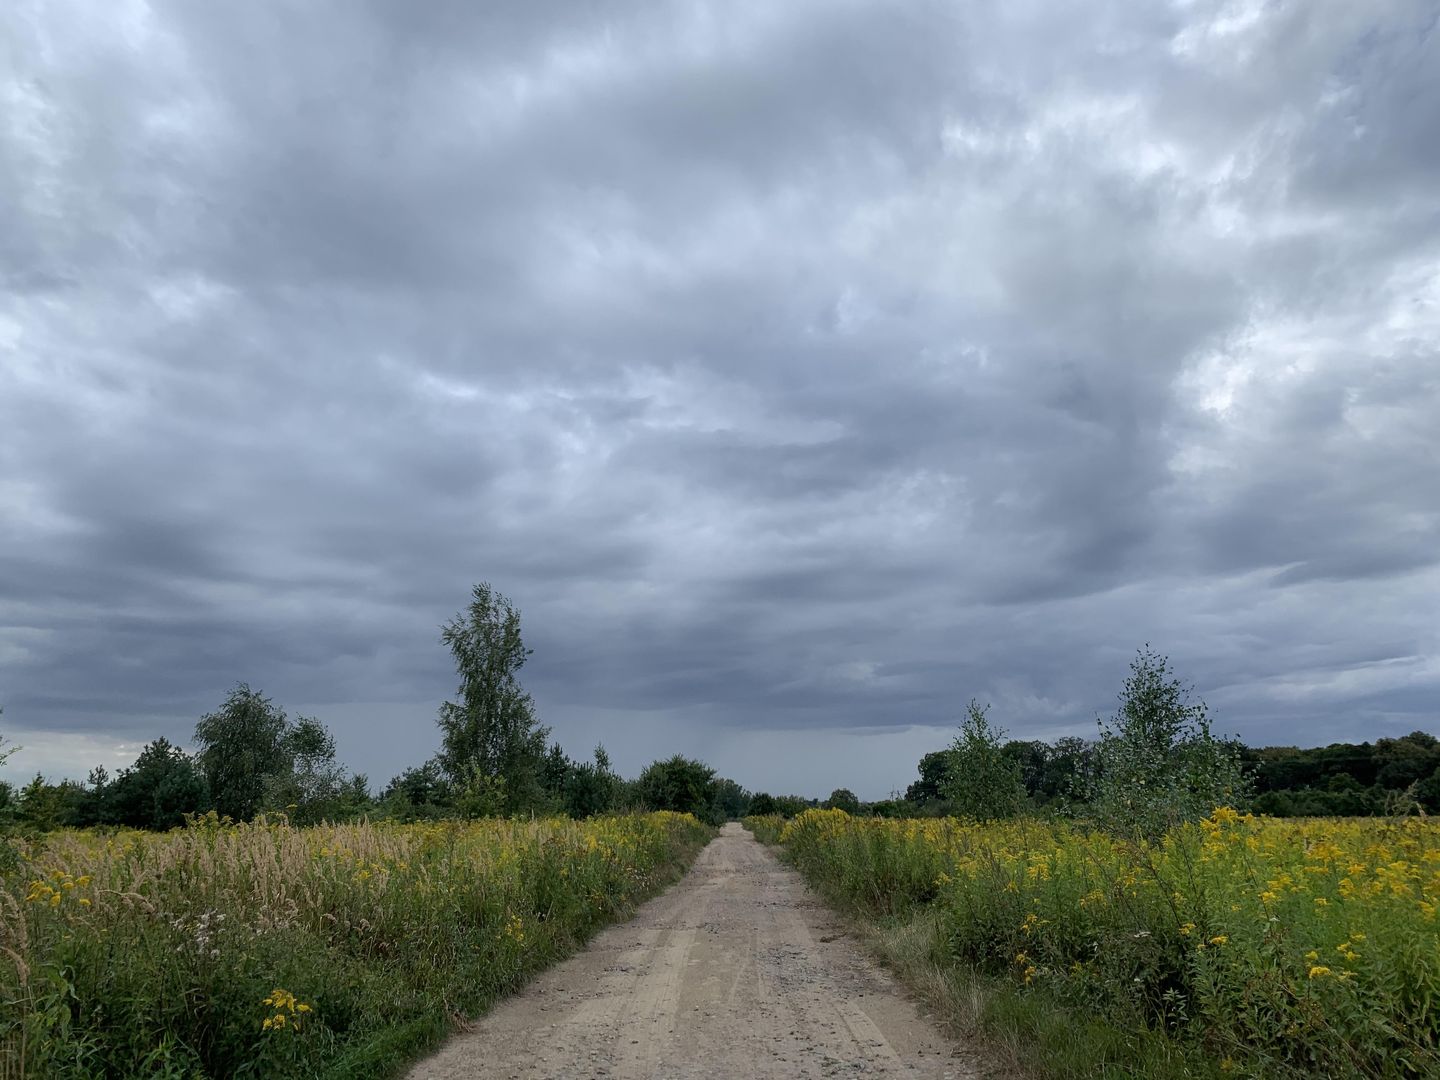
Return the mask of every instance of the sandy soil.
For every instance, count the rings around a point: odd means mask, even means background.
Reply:
[[[797,875],[734,823],[704,850],[686,879],[641,908],[632,920],[601,932],[586,950],[545,973],[410,1072],[411,1080],[456,1080],[460,1078],[668,1080],[672,1078],[787,1078],[850,1077],[959,1078],[976,1076],[959,1049],[922,1017],[919,1008],[847,938],[836,917],[814,898]]]

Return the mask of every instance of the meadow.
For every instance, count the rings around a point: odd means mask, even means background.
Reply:
[[[1424,819],[1265,819],[1222,808],[1201,822],[1176,827],[1154,842],[1120,838],[1067,821],[1023,818],[980,826],[952,819],[904,820],[853,817],[840,810],[811,810],[788,822],[772,816],[745,822],[764,841],[781,844],[789,859],[829,898],[878,927],[898,966],[968,1000],[968,1020],[1017,1046],[1016,1059],[1040,1075],[1324,1077],[1398,1078],[1440,1076],[1440,822]]]
[[[714,831],[687,814],[661,812],[589,819],[447,821],[423,824],[368,823],[294,828],[281,818],[234,825],[210,815],[169,833],[72,831],[0,839],[0,1076],[87,1077],[375,1077],[392,1073],[449,1032],[682,873]]]

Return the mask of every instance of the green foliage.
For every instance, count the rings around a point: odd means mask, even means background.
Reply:
[[[301,716],[287,726],[283,741],[289,767],[271,776],[267,787],[265,805],[269,810],[285,810],[294,824],[314,824],[324,820],[343,820],[362,810],[370,801],[363,778],[351,777],[337,759],[334,737],[319,720]]]
[[[563,795],[566,811],[571,817],[579,819],[611,812],[618,809],[623,783],[612,767],[611,761],[603,746],[596,745],[592,762],[573,764],[564,780]]]
[[[838,809],[850,814],[859,814],[861,810],[861,804],[859,799],[850,789],[840,788],[834,790],[822,805],[827,809]]]
[[[392,779],[382,792],[378,809],[381,816],[400,821],[411,821],[444,817],[454,806],[454,789],[437,761],[432,760],[420,766],[408,768]]]
[[[1019,765],[1002,750],[1003,729],[993,728],[987,718],[988,707],[972,700],[949,754],[949,772],[942,784],[942,792],[957,815],[982,822],[1011,817],[1019,813],[1025,802],[1025,790],[1021,782]]]
[[[1262,820],[1224,807],[1197,823],[1185,822],[1155,840],[1099,830],[1060,819],[1025,818],[979,826],[952,819],[895,822],[814,810],[782,826],[779,819],[747,819],[757,836],[778,838],[808,880],[839,904],[886,923],[929,916],[939,925],[940,966],[994,980],[1041,1011],[1098,1021],[1117,1036],[1111,1049],[1147,1045],[1173,1064],[1117,1069],[1114,1076],[1183,1077],[1179,1063],[1264,1078],[1349,1077],[1394,1080],[1440,1075],[1440,970],[1435,961],[1440,825],[1423,818],[1291,821]],[[1095,1061],[1067,1075],[1103,1075]]]
[[[1189,690],[1174,676],[1167,659],[1146,646],[1138,652],[1120,695],[1120,707],[1108,726],[1102,723],[1096,754],[1098,774],[1091,788],[1091,814],[1109,830],[1157,837],[1178,823],[1203,819],[1216,807],[1237,805],[1244,796],[1246,787],[1236,746],[1212,736],[1205,703],[1190,701]]]
[[[768,793],[759,793],[752,796],[746,811],[746,816],[778,816],[784,818],[791,818],[815,806],[814,800],[808,800],[802,797],[793,795],[773,796]]]
[[[5,935],[0,953],[0,1075],[82,1080],[92,1077],[364,1077],[398,1075],[407,1059],[435,1044],[460,1018],[478,1013],[680,873],[712,833],[693,819],[666,815],[571,821],[334,825],[300,828],[272,820],[229,826],[212,814],[170,834],[57,832],[9,846],[19,860],[0,874],[0,907]]]
[[[522,689],[516,676],[530,654],[522,640],[519,613],[507,598],[494,591],[487,582],[474,586],[470,606],[442,628],[442,641],[451,651],[460,679],[459,700],[441,705],[438,722],[442,732],[442,745],[437,760],[451,781],[459,787],[478,774],[504,781],[504,812],[513,813],[543,808],[547,801],[543,780],[548,730],[537,722],[530,695]]]
[[[953,769],[952,752],[949,748],[928,753],[921,758],[918,768],[920,779],[909,786],[905,794],[906,801],[925,809],[946,799],[942,788]]]
[[[210,807],[209,788],[199,768],[183,750],[162,737],[146,745],[131,767],[124,769],[112,783],[107,781],[103,768],[91,773],[91,792],[99,823],[162,830],[180,826],[187,815],[202,812]]]
[[[751,800],[751,794],[735,781],[727,778],[719,778],[713,781],[711,788],[710,809],[706,819],[716,824],[728,821],[740,820],[748,813]]]
[[[218,813],[238,821],[248,821],[264,808],[267,793],[276,778],[288,772],[291,760],[287,740],[289,727],[285,713],[260,693],[242,682],[232,690],[218,711],[203,716],[196,726],[197,762],[209,787],[214,806]]]
[[[643,771],[635,783],[635,792],[647,809],[691,813],[703,820],[712,819],[712,783],[715,778],[714,770],[700,761],[676,755],[668,759],[654,762]]]

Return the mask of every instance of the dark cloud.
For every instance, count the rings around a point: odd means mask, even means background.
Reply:
[[[753,786],[881,792],[902,785],[974,695],[1017,735],[1089,733],[1144,640],[1169,653],[1230,729],[1258,741],[1313,743],[1435,726],[1440,532],[1440,59],[1433,5],[1315,3],[890,5],[844,4],[490,4],[12,5],[0,19],[0,696],[7,733],[30,747],[11,767],[80,773],[161,732],[178,738],[239,679],[334,725],[346,757],[381,780],[432,751],[434,706],[454,688],[437,630],[482,578],[514,597],[536,652],[525,674],[546,719],[573,753],[603,739],[627,770],[672,750],[700,753]]]

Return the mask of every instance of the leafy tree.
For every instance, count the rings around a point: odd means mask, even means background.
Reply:
[[[281,744],[286,756],[285,769],[271,775],[266,791],[265,804],[268,809],[285,810],[295,824],[313,824],[325,819],[336,820],[342,817],[353,790],[345,768],[337,762],[335,740],[330,731],[318,719],[300,716],[286,726]]]
[[[737,820],[745,816],[749,811],[751,796],[749,792],[736,781],[726,778],[719,778],[712,782],[711,801],[709,819],[718,822]]]
[[[401,820],[440,817],[453,806],[454,793],[452,786],[438,762],[432,760],[417,767],[409,768],[391,780],[381,794],[381,812],[387,816]]]
[[[945,749],[926,754],[921,759],[918,766],[920,779],[908,786],[905,796],[906,800],[922,808],[932,804],[941,802],[945,797],[943,788],[953,766],[953,750]]]
[[[779,813],[778,804],[776,798],[768,793],[757,793],[752,797],[749,809],[749,813],[756,816],[767,816]]]
[[[833,791],[823,805],[827,809],[838,809],[852,815],[860,814],[861,808],[860,800],[850,789],[840,788]]]
[[[1417,731],[1397,739],[1382,738],[1376,741],[1373,756],[1377,767],[1377,782],[1386,788],[1403,789],[1429,776],[1440,764],[1440,741],[1425,732]]]
[[[134,763],[109,783],[103,769],[92,770],[90,777],[90,793],[99,803],[99,820],[103,823],[162,830],[182,825],[185,814],[201,812],[209,807],[209,791],[201,771],[181,748],[160,737],[145,746]]]
[[[676,755],[668,759],[654,762],[643,771],[636,781],[636,793],[648,809],[691,813],[704,820],[711,820],[711,786],[715,776],[713,769],[699,761]]]
[[[291,754],[287,739],[290,729],[285,713],[259,692],[242,683],[233,689],[218,711],[203,716],[195,728],[195,740],[199,748],[197,761],[208,785],[217,813],[242,821],[251,819],[263,808],[269,788],[290,770]]]
[[[609,756],[603,746],[596,745],[592,762],[573,765],[565,783],[564,794],[566,813],[577,819],[610,812],[617,808],[622,782],[613,770]]]
[[[451,651],[460,677],[459,700],[442,704],[438,721],[443,736],[438,762],[455,786],[473,784],[476,775],[504,781],[504,809],[509,813],[531,809],[544,803],[543,777],[548,729],[538,724],[530,695],[521,688],[516,675],[530,654],[521,637],[519,614],[508,599],[493,590],[487,582],[474,586],[470,606],[442,627],[442,641]]]
[[[987,717],[988,707],[971,700],[959,732],[950,749],[950,770],[941,788],[957,814],[982,822],[1015,816],[1025,803],[1025,792],[1018,763],[1005,753],[1002,742],[1004,730],[990,727]]]
[[[55,784],[49,783],[38,773],[18,794],[18,819],[34,829],[45,830],[77,825],[86,793],[81,785],[69,779]]]
[[[1113,831],[1140,833],[1154,838],[1176,823],[1203,818],[1218,806],[1233,806],[1243,798],[1245,788],[1237,746],[1213,736],[1204,702],[1190,702],[1190,691],[1174,675],[1167,658],[1152,651],[1148,645],[1138,652],[1119,698],[1120,706],[1110,725],[1101,724],[1101,737],[1097,747],[1098,776],[1093,788],[1092,809],[1099,821]]]

